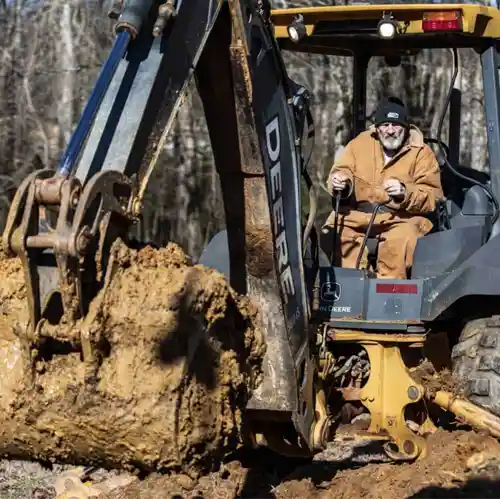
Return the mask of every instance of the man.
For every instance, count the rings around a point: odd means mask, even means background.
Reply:
[[[401,100],[390,96],[382,101],[376,113],[374,125],[349,142],[339,159],[334,164],[328,176],[328,186],[333,196],[340,192],[344,201],[339,210],[339,233],[341,261],[336,263],[345,267],[354,268],[373,209],[373,203],[386,202],[380,209],[375,219],[371,234],[380,236],[377,266],[377,278],[406,279],[411,265],[417,238],[431,231],[432,223],[423,214],[434,211],[438,200],[443,196],[437,159],[431,149],[424,143],[421,131],[415,126],[409,124],[407,111]],[[334,227],[335,212],[331,213],[324,226]]]

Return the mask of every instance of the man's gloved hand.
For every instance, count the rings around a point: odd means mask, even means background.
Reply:
[[[347,185],[348,180],[349,182],[349,177],[345,172],[339,171],[335,172],[332,176],[332,189],[335,191],[340,191],[344,190]]]
[[[404,185],[400,181],[396,179],[390,178],[384,182],[384,188],[389,195],[396,198],[404,196],[406,190]]]

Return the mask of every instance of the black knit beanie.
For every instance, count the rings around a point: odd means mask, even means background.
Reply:
[[[389,122],[399,124],[405,127],[408,127],[408,114],[404,103],[399,99],[395,97],[386,97],[380,104],[375,115],[375,126]]]

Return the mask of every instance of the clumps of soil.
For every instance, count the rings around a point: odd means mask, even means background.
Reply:
[[[196,480],[183,475],[162,476],[155,474],[143,480],[112,492],[103,499],[155,499],[159,497],[190,499],[210,499],[215,497],[223,499],[251,498],[294,499],[349,499],[361,497],[368,499],[461,498],[467,497],[486,498],[499,497],[500,455],[500,445],[494,439],[465,431],[450,432],[439,430],[429,437],[429,454],[424,458],[413,463],[371,462],[364,464],[360,461],[360,454],[373,452],[372,446],[364,447],[360,445],[349,453],[341,455],[337,451],[342,445],[339,441],[332,442],[329,449],[320,455],[311,464],[295,466],[293,470],[285,465],[286,459],[278,456],[267,460],[258,458],[249,466],[244,460],[234,459],[224,464],[221,469]]]
[[[7,319],[21,323],[27,321],[26,294],[26,285],[20,259],[11,257],[10,258],[0,238],[0,277],[3,279],[0,287],[0,322]]]
[[[463,395],[464,382],[447,368],[443,368],[438,371],[431,362],[426,360],[412,371],[412,376],[424,386],[430,396],[441,390],[451,392],[453,395],[458,396]]]
[[[214,465],[227,453],[241,445],[246,429],[244,411],[248,398],[260,382],[262,360],[265,348],[257,311],[247,299],[236,294],[221,274],[200,265],[193,265],[177,245],[171,243],[165,248],[132,249],[119,240],[113,245],[110,269],[114,270],[106,288],[95,298],[88,317],[61,329],[47,323],[33,342],[26,340],[26,290],[18,259],[0,259],[1,311],[0,347],[4,361],[0,362],[0,454],[10,457],[33,458],[64,463],[99,465],[128,469],[159,470],[175,469],[195,476]],[[83,332],[88,336],[93,356],[87,356],[80,340]]]
[[[370,464],[360,469],[342,471],[336,475],[328,490],[331,495],[319,494],[318,498],[334,497],[338,499],[345,499],[355,497],[363,497],[367,499],[397,499],[413,497],[461,497],[459,493],[468,481],[470,471],[467,470],[467,461],[473,455],[479,452],[493,452],[498,455],[500,451],[500,445],[493,439],[470,432],[458,430],[451,432],[439,430],[428,437],[428,455],[424,458],[413,463],[405,464],[386,463],[382,464]]]
[[[208,474],[195,480],[184,474],[178,474],[166,476],[154,475],[141,482],[136,482],[126,487],[113,490],[102,499],[156,499],[160,497],[171,499],[232,499],[238,497],[245,479],[245,471],[238,462],[234,462],[222,472],[220,471]]]

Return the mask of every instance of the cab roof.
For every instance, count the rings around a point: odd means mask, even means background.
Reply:
[[[271,11],[271,20],[274,26],[276,38],[283,49],[301,52],[310,52],[326,54],[351,55],[355,53],[367,53],[373,55],[384,55],[428,48],[472,47],[480,49],[496,42],[500,37],[500,10],[494,7],[474,4],[444,4],[379,4],[375,5],[357,4],[345,6],[326,6],[277,9]],[[384,16],[394,22],[397,27],[397,33],[393,39],[382,39],[377,29]],[[302,22],[308,35],[296,43],[290,39],[287,28],[294,20]]]

